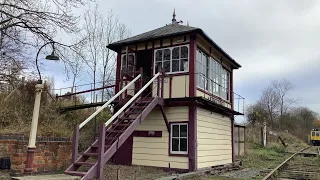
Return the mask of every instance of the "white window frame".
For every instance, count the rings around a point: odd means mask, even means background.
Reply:
[[[197,83],[196,81],[197,88],[199,88],[209,93],[217,96],[224,100],[224,101],[231,102],[230,84],[231,80],[230,72],[225,68],[217,61],[212,57],[209,56],[199,48],[197,48],[196,64],[197,78],[196,77]],[[201,61],[198,60],[198,56],[202,56],[209,57],[209,63],[205,64],[206,67],[204,68],[202,58]],[[226,78],[225,80],[222,76],[222,72],[226,72]],[[208,75],[207,72],[201,72],[205,69],[207,69],[208,66],[209,67],[209,71]],[[202,84],[198,82],[199,80],[203,81],[203,82],[205,84]],[[203,80],[202,78],[207,78],[207,80]],[[198,67],[200,62],[201,67]],[[201,85],[204,85],[204,87],[201,87]],[[221,94],[225,93],[225,95]]]
[[[123,70],[123,65],[122,62],[123,64],[122,60],[125,55],[126,57],[126,53],[122,53],[124,54],[121,54],[120,67],[121,67],[120,70]],[[134,59],[134,68],[136,65],[136,60],[135,53],[128,53],[128,57],[129,55],[133,55]],[[128,63],[128,58],[126,58],[126,63]],[[134,70],[135,72],[135,69]]]
[[[200,87],[202,89],[208,89],[209,87],[208,78],[205,76],[209,75],[207,73],[207,63],[210,62],[209,57],[208,55],[201,51],[197,51],[196,60],[197,74],[197,86]],[[198,58],[199,57],[201,57],[201,59],[200,61]],[[199,86],[198,86],[198,82],[200,83]],[[203,57],[206,59],[202,59]],[[198,66],[200,65],[201,67]],[[199,71],[200,69],[200,73]],[[204,87],[201,87],[202,86]]]
[[[154,60],[153,71],[154,75],[156,72],[156,62],[157,64],[156,57],[156,53],[158,50],[162,50],[162,68],[164,63],[164,61],[168,61],[169,60],[164,60],[164,49],[170,49],[170,72],[164,72],[167,74],[173,74],[189,72],[189,66],[190,58],[189,60],[190,55],[190,51],[189,44],[184,44],[186,45],[182,45],[170,47],[155,49],[154,50],[154,57],[153,62]],[[188,67],[183,71],[178,71],[172,72],[172,60],[173,62],[172,55],[172,50],[175,48],[179,47],[184,47],[184,46],[188,48],[188,51],[187,58],[181,58],[181,48],[180,49],[179,59],[176,60],[179,60],[179,68],[180,70],[180,65],[181,59],[187,59],[187,61]]]
[[[170,128],[170,153],[173,154],[188,154],[188,123],[171,123]],[[178,138],[176,137],[172,137],[173,133],[173,126],[175,125],[179,125],[179,150],[180,148],[180,139],[187,139],[187,150],[185,151],[173,151],[172,148],[173,148],[172,143],[172,139],[174,138]],[[180,137],[180,125],[186,125],[187,127],[187,137]]]
[[[220,92],[221,98],[225,100],[230,101],[230,74],[226,69],[222,67],[221,72],[221,79],[220,77],[221,82],[221,86],[220,88],[221,88]],[[224,74],[225,76],[225,77],[223,76]],[[228,98],[229,96],[229,100]],[[224,96],[226,97],[223,97]]]

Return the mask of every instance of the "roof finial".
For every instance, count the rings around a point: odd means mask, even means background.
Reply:
[[[175,18],[176,14],[175,13],[175,7],[174,10],[173,15],[172,24],[176,24],[177,22]]]

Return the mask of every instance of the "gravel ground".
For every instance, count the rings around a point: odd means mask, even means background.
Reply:
[[[258,176],[260,172],[259,170],[249,169],[251,168],[246,168],[241,170],[235,171],[227,172],[220,175],[220,176],[232,178],[246,179],[250,179],[254,178]]]
[[[112,165],[108,165],[108,164],[104,166],[104,170],[103,175],[104,173],[104,179],[109,180],[116,180],[118,175],[119,180],[153,180],[162,177],[170,175],[168,172],[165,172],[158,168],[151,167],[137,166],[130,166]]]
[[[0,180],[10,180],[11,178],[9,170],[0,170]]]
[[[219,174],[214,176],[201,174],[187,177],[181,178],[181,180],[240,180],[256,179],[259,174],[259,170],[255,170],[247,168],[242,170],[232,171],[228,172]]]

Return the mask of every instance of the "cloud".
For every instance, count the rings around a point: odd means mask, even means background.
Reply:
[[[296,88],[292,93],[293,96],[301,97],[301,104],[320,112],[320,108],[317,102],[319,99],[317,93],[320,89],[317,80],[320,75],[318,71],[320,67],[320,53],[319,49],[320,27],[320,2],[315,0],[302,1],[300,0],[281,0],[283,1],[270,0],[266,1],[246,0],[241,1],[229,0],[220,1],[204,0],[195,1],[191,0],[176,1],[166,0],[159,0],[149,1],[145,0],[127,1],[104,1],[100,0],[100,10],[107,15],[108,10],[111,9],[119,16],[119,21],[125,24],[132,30],[132,35],[139,34],[165,25],[171,22],[173,8],[176,8],[177,20],[183,20],[185,25],[188,20],[190,25],[201,28],[221,47],[237,61],[242,65],[242,68],[235,70],[234,75],[235,91],[246,98],[246,102],[252,103],[259,98],[262,89],[269,85],[270,81],[281,78],[286,78],[293,82]],[[52,72],[57,71],[61,72],[61,67],[58,69],[53,68]]]

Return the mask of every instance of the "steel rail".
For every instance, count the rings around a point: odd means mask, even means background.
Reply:
[[[286,164],[287,163],[295,156],[301,152],[309,148],[310,148],[310,146],[305,148],[304,148],[295,153],[288,158],[275,168],[262,179],[263,180],[271,179],[276,171]]]

